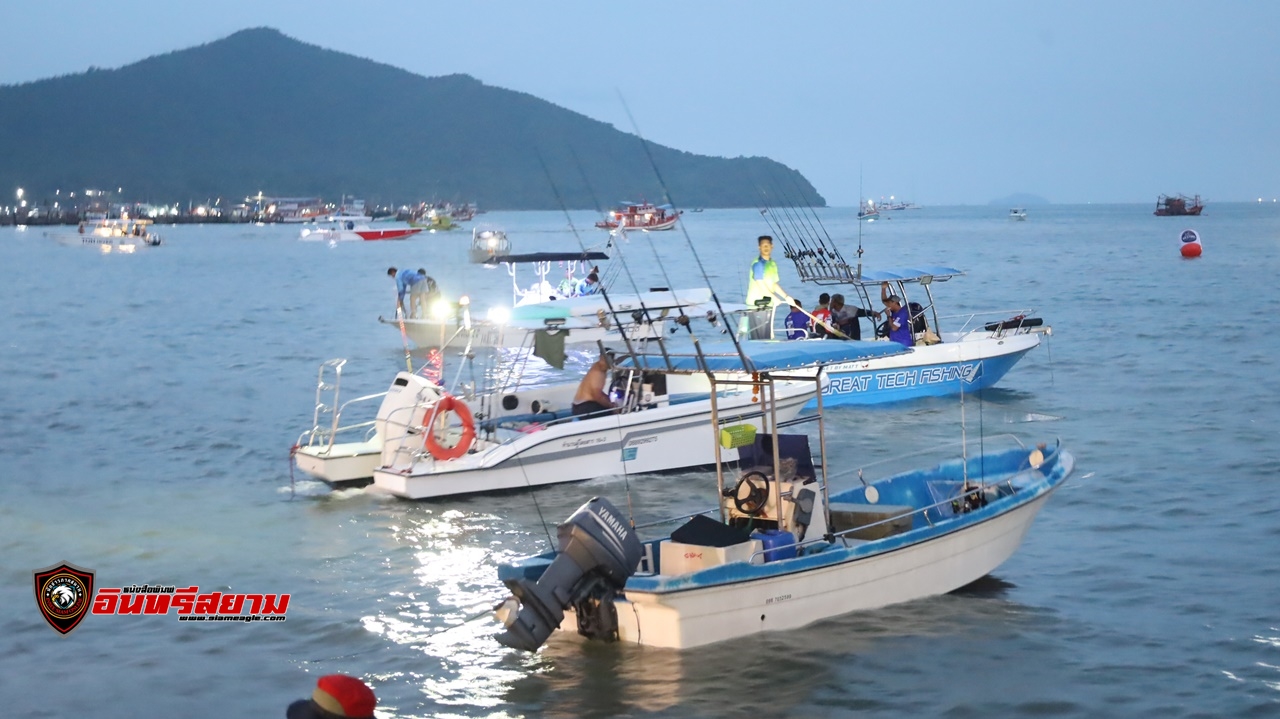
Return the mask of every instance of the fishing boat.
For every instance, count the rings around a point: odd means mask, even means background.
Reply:
[[[1027,218],[1027,213],[1025,209],[1021,208],[1014,208],[1009,210],[1009,219],[1016,221],[1025,221]]]
[[[775,417],[770,399],[761,407],[768,420],[762,432],[741,431],[735,421],[712,410],[712,428],[717,431],[715,474],[705,479],[707,494],[715,497],[713,508],[642,526],[605,498],[591,498],[558,527],[555,550],[498,565],[498,577],[513,593],[494,610],[504,629],[495,638],[505,646],[535,652],[559,629],[562,635],[684,650],[761,633],[793,630],[831,617],[952,592],[994,571],[1017,550],[1039,511],[1075,468],[1073,456],[1056,441],[1030,446],[1014,437],[1010,448],[970,455],[963,443],[937,465],[879,476],[874,466],[851,468],[843,487],[828,454],[822,409],[805,419],[818,423],[816,433],[785,434],[779,430],[795,423]],[[774,398],[775,383],[802,382],[793,365],[776,367],[761,362],[747,381],[762,386],[761,396]],[[706,372],[706,362],[684,364],[687,371]],[[712,374],[710,397],[718,398],[718,379]],[[824,343],[828,345],[873,346],[877,343]],[[817,442],[817,463],[810,443]],[[822,371],[809,377],[820,383]]]
[[[370,218],[363,215],[347,215],[340,214],[331,216],[325,221],[316,223],[314,227],[308,227],[301,230],[300,239],[308,241],[340,242],[360,241],[403,240],[422,232],[423,228],[418,227],[390,226],[374,228],[370,226]]]
[[[858,213],[859,220],[872,220],[879,217],[880,213],[873,200],[865,200],[860,203],[860,207]]]
[[[379,462],[382,444],[379,424],[366,411],[376,402],[383,402],[386,392],[357,397],[346,401],[341,400],[342,375],[347,359],[333,359],[321,364],[318,372],[312,429],[303,432],[290,450],[291,458],[302,471],[335,486],[367,484]],[[367,413],[352,421],[351,416]]]
[[[102,252],[133,253],[139,247],[152,247],[162,245],[162,237],[152,230],[152,221],[148,219],[131,219],[127,215],[121,218],[101,218],[80,223],[75,231],[67,230],[47,231],[44,235],[64,246],[75,246],[92,247]]]
[[[1154,212],[1155,216],[1199,216],[1204,208],[1199,195],[1195,195],[1193,198],[1182,195],[1171,196],[1167,195],[1160,195]]]
[[[1041,343],[1043,336],[1052,334],[1052,329],[1029,308],[976,312],[947,317],[938,315],[933,288],[965,273],[951,267],[917,267],[874,270],[862,269],[860,275],[845,278],[849,305],[870,310],[879,305],[881,282],[886,282],[908,311],[914,344],[899,354],[827,366],[826,371],[832,379],[823,394],[827,406],[879,404],[975,392],[995,385],[1020,359]],[[784,346],[835,340],[815,336],[800,340],[785,340],[787,329],[771,321],[772,336]],[[889,342],[885,325],[876,326],[876,341]],[[941,329],[949,322],[955,329]]]
[[[620,207],[610,212],[608,218],[596,223],[596,228],[613,230],[620,229],[626,230],[661,231],[673,229],[682,211],[675,210],[671,205],[666,204],[658,206],[645,202],[638,203],[624,202]]]
[[[607,298],[595,288],[621,284],[617,268],[606,264],[603,273],[597,270],[610,256],[602,251],[510,253],[511,242],[503,231],[476,228],[469,253],[473,262],[489,267],[505,267],[512,280],[511,305],[495,305],[483,310],[469,306],[465,322],[461,304],[438,303],[431,318],[378,317],[378,321],[403,334],[419,348],[459,346],[467,341],[476,347],[524,347],[539,340],[572,345],[589,345],[620,338],[619,329],[635,341],[662,335],[674,321],[716,322],[710,308],[711,292],[706,288],[677,289],[655,288],[632,293],[614,292]],[[520,266],[532,267],[536,278],[532,284],[523,288],[517,279]],[[594,288],[585,280],[595,270],[599,281]],[[732,310],[746,309],[733,304]]]
[[[710,430],[713,417],[729,419],[748,432],[766,422],[761,408],[768,406],[769,422],[787,422],[795,418],[821,387],[822,377],[772,384],[766,398],[752,382],[717,383],[715,366],[705,365],[707,372],[676,373],[653,371],[632,361],[634,353],[629,351],[607,361],[613,377],[610,386],[616,409],[596,414],[574,415],[571,405],[579,382],[511,390],[502,387],[463,401],[419,374],[398,373],[377,416],[383,442],[380,464],[373,473],[373,489],[406,498],[419,499],[574,482],[607,475],[632,475],[710,465],[718,455]],[[815,351],[845,359],[895,351],[883,343],[832,343]],[[759,346],[743,343],[749,367],[764,367],[780,361],[795,365],[808,360],[778,357],[770,342]],[[726,366],[727,377],[735,370]]]

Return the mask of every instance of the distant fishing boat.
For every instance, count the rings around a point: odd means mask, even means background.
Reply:
[[[46,236],[64,246],[93,246],[104,252],[115,251],[125,253],[133,253],[138,246],[159,246],[162,242],[162,238],[151,230],[152,221],[148,219],[131,219],[127,217],[117,219],[109,219],[103,218],[91,223],[82,222],[76,231],[55,231],[45,232]]]
[[[1009,220],[1024,221],[1027,219],[1027,213],[1025,209],[1021,208],[1014,208],[1009,210]]]
[[[637,229],[647,231],[660,231],[673,229],[681,213],[670,205],[655,206],[649,203],[638,203],[624,202],[621,207],[611,211],[608,218],[596,223],[596,227],[602,229]]]
[[[1199,195],[1195,195],[1193,198],[1182,195],[1171,196],[1165,195],[1160,195],[1154,212],[1155,216],[1199,216],[1204,208]]]
[[[859,219],[864,220],[871,220],[877,218],[880,213],[873,200],[862,201],[858,214]]]

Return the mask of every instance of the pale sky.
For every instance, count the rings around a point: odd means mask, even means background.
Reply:
[[[95,67],[114,68],[154,55],[217,40],[243,28],[266,26],[308,43],[383,62],[425,76],[465,73],[493,86],[522,91],[634,133],[620,98],[625,99],[644,138],[705,156],[768,156],[802,172],[834,207],[856,205],[859,197],[894,197],[931,205],[982,204],[1016,193],[1033,193],[1056,203],[1154,202],[1161,193],[1201,194],[1208,202],[1280,197],[1280,2],[983,2],[735,1],[560,2],[552,0],[307,2],[127,0],[36,3],[0,0],[6,30],[0,46],[0,84],[21,83]]]

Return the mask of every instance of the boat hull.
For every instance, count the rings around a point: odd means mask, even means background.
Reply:
[[[331,446],[325,445],[302,446],[294,454],[295,462],[300,470],[329,484],[342,484],[370,480],[376,468],[381,462],[381,440],[367,442],[351,443],[338,443]]]
[[[709,400],[559,424],[499,447],[446,462],[437,462],[427,457],[403,468],[384,466],[373,471],[375,488],[410,500],[511,489],[578,481],[605,476],[659,472],[714,464],[716,436],[711,431]],[[814,394],[814,386],[806,381],[789,385],[785,394],[780,392],[777,404],[778,422],[794,419]],[[758,407],[746,392],[719,401],[722,420]],[[723,450],[724,461],[736,459],[736,450]],[[761,429],[760,418],[741,421]]]
[[[1040,334],[1029,333],[917,346],[908,354],[831,366],[826,370],[831,380],[824,393],[823,406],[866,405],[905,401],[926,397],[946,396],[983,390],[994,385],[1028,352],[1040,344]],[[809,408],[816,408],[816,400]]]
[[[992,572],[1016,552],[1034,520],[1053,490],[1049,488],[1034,498],[1006,512],[975,520],[934,538],[912,542],[909,533],[885,544],[884,550],[863,557],[855,553],[845,562],[758,580],[672,592],[654,593],[626,590],[626,598],[618,602],[619,641],[651,646],[686,649],[767,631],[789,630],[852,612],[878,608],[954,591]],[[577,629],[571,616],[561,629]]]

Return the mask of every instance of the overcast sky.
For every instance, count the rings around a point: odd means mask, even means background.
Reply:
[[[1158,193],[1197,193],[1212,201],[1241,201],[1280,196],[1280,2],[955,2],[755,1],[722,2],[498,0],[487,2],[306,2],[127,0],[34,3],[0,0],[5,29],[0,46],[0,84],[14,84],[97,67],[118,67],[156,54],[210,42],[247,27],[268,26],[308,43],[376,60],[426,76],[466,72],[487,84],[522,91],[635,133],[619,95],[627,102],[643,137],[701,155],[770,157],[803,172],[832,206],[856,205],[859,197],[908,199],[924,204],[982,204],[1015,193],[1032,193],[1055,203],[1154,202]]]

